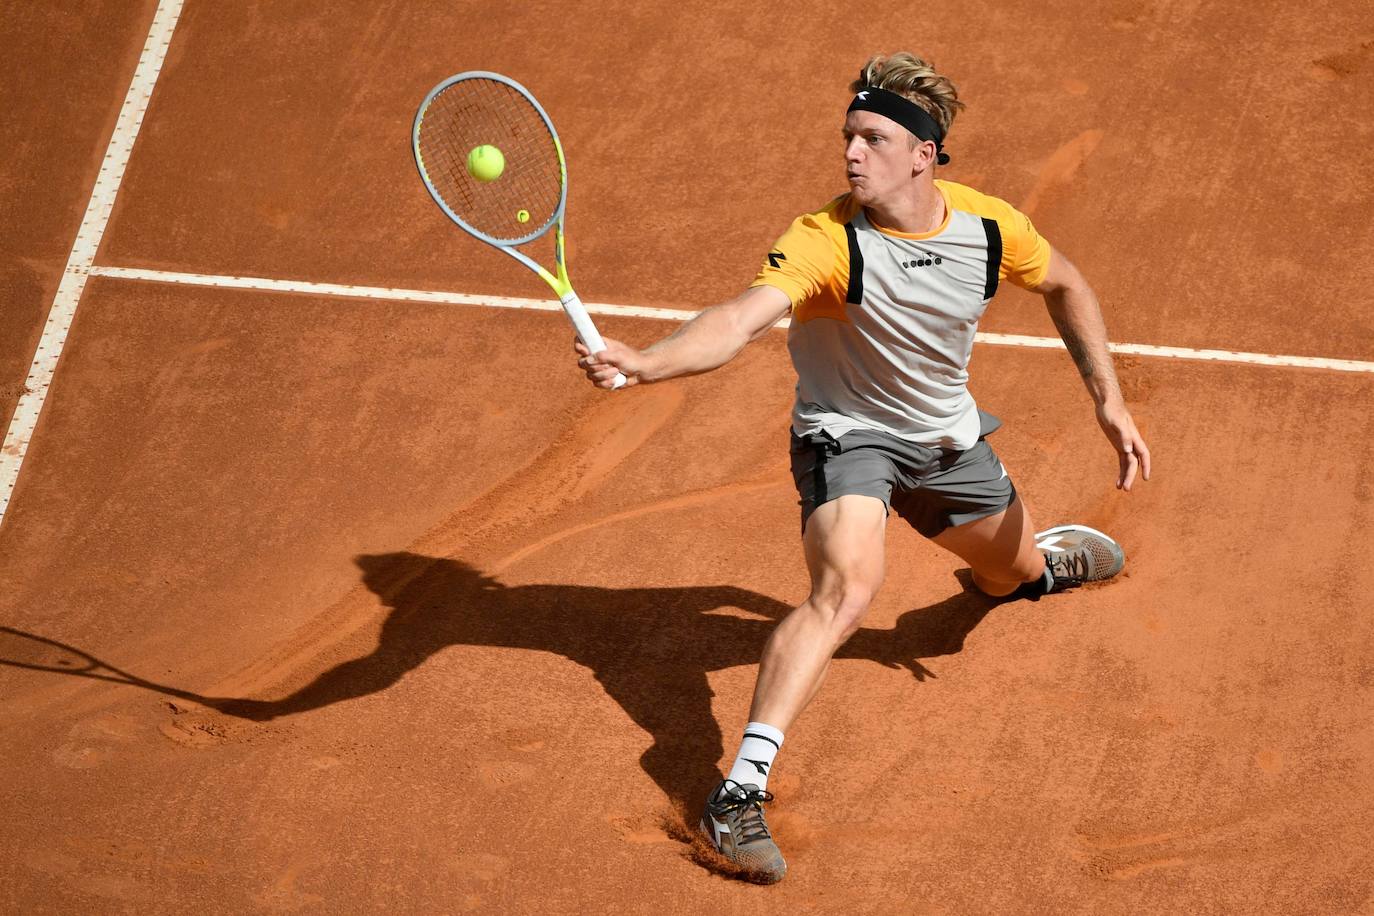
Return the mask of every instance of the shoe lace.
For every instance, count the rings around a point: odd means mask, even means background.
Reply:
[[[1057,585],[1081,584],[1090,573],[1089,560],[1086,551],[1080,550],[1051,553],[1047,555],[1051,573]]]
[[[774,800],[773,794],[752,786],[747,787],[727,781],[722,797],[711,804],[712,813],[719,816],[734,815],[739,828],[737,835],[742,842],[750,842],[771,839],[771,834],[763,815],[762,804]]]

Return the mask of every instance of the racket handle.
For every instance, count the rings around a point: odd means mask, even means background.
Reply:
[[[578,336],[593,354],[605,349],[605,344],[580,299],[575,292],[569,291],[560,301]],[[626,385],[626,377],[618,372],[611,388],[618,389]]]

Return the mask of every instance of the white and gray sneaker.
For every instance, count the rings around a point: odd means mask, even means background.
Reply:
[[[758,883],[771,884],[782,880],[786,872],[786,865],[763,816],[762,803],[773,801],[773,795],[753,784],[741,785],[727,779],[720,784],[707,800],[700,827],[716,851],[741,872],[739,876]]]
[[[1088,582],[1108,579],[1118,574],[1124,566],[1125,560],[1124,552],[1118,543],[1105,534],[1087,526],[1070,524],[1054,527],[1038,533],[1035,538],[1036,546],[1046,557],[1047,576],[1046,593],[1053,593]]]

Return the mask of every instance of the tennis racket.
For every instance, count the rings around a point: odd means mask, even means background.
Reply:
[[[564,224],[567,193],[567,170],[562,148],[549,116],[526,88],[506,76],[486,71],[469,71],[447,78],[428,93],[415,116],[412,135],[414,157],[426,189],[444,213],[466,232],[508,254],[540,276],[553,290],[581,340],[593,354],[604,349],[604,342],[569,280],[565,255]],[[496,147],[504,157],[505,167],[491,180],[480,180],[468,171],[469,156],[479,147]],[[517,248],[544,235],[554,228],[554,269],[553,273]],[[616,376],[614,389],[626,384],[623,375]]]

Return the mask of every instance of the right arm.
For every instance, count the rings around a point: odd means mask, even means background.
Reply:
[[[593,383],[602,388],[611,388],[617,373],[623,373],[629,386],[711,371],[730,361],[750,342],[760,337],[790,311],[791,303],[787,294],[772,286],[760,285],[751,288],[731,301],[705,309],[666,338],[640,351],[614,339],[605,339],[605,349],[593,355],[579,340],[573,346],[580,357],[579,364]]]

